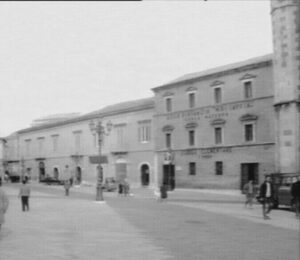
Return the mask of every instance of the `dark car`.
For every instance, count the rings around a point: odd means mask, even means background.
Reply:
[[[42,183],[44,183],[48,185],[63,185],[64,183],[64,181],[48,176],[43,179],[39,181]]]
[[[298,176],[300,176],[300,174],[282,173],[274,173],[269,175],[267,175],[271,177],[273,185],[274,185],[274,208],[282,207],[282,206],[290,208],[292,210],[294,210],[295,206],[294,198],[292,197],[291,192],[291,188],[293,183],[297,177]]]
[[[116,180],[112,177],[108,177],[106,178],[105,179],[103,186],[102,184],[102,189],[106,191],[115,191],[117,189],[117,185]]]

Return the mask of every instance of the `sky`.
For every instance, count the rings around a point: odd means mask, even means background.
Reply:
[[[130,2],[0,2],[0,87],[1,91],[0,114],[0,137],[4,137],[15,131],[29,127],[33,120],[49,115],[76,112],[85,114],[111,104],[153,96],[152,88],[159,86],[185,74],[201,71],[273,52],[270,10],[270,0],[210,0],[206,1],[154,1]]]

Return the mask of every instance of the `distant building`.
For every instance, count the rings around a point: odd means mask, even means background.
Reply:
[[[102,165],[105,177],[127,178],[128,182],[132,185],[152,185],[154,181],[153,170],[153,153],[152,120],[154,105],[153,98],[149,98],[136,101],[126,102],[107,107],[101,110],[67,120],[53,122],[32,127],[17,131],[15,134],[6,138],[9,147],[7,150],[8,158],[5,162],[7,171],[12,172],[18,170],[19,174],[27,174],[31,179],[40,180],[48,176],[60,179],[73,178],[75,183],[79,184],[83,181],[95,183],[96,181],[98,162],[97,163],[98,151],[97,134],[92,132],[89,126],[91,121],[96,121],[101,119],[104,126],[109,122],[114,126],[108,136],[105,136],[102,149],[102,153],[107,159]],[[18,169],[14,166],[18,165]]]
[[[263,173],[274,172],[274,157],[275,141],[273,99],[272,55],[264,56],[225,66],[201,72],[186,75],[167,84],[154,88],[156,109],[154,117],[155,134],[154,132],[157,173],[160,178],[159,182],[168,185],[172,188],[177,187],[210,188],[239,188],[251,178],[257,183],[261,180]]]

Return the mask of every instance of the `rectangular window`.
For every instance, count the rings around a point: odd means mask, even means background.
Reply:
[[[165,137],[166,135],[166,148],[171,148],[171,133],[166,133]]]
[[[43,152],[44,148],[44,142],[45,138],[43,137],[39,137],[38,140],[38,151],[39,155],[42,155],[44,151]]]
[[[139,138],[139,142],[142,143],[148,143],[150,141],[151,137],[151,125],[149,124],[140,124],[138,130]]]
[[[193,130],[189,130],[189,144],[190,146],[194,146],[195,144],[195,131]]]
[[[172,112],[172,98],[167,98],[165,99],[166,105],[166,112]]]
[[[194,162],[190,162],[189,165],[189,175],[196,175],[196,163]]]
[[[122,146],[124,142],[124,127],[117,127],[116,131],[117,133],[117,142],[118,146]]]
[[[29,156],[31,151],[31,139],[26,139],[28,140],[25,140],[26,151],[25,151],[27,156]]]
[[[195,106],[195,93],[190,93],[188,94],[189,100],[189,108],[194,108]]]
[[[222,92],[220,87],[216,87],[215,89],[214,87],[214,94],[215,104],[218,104],[222,102]]]
[[[244,82],[244,97],[245,99],[249,99],[253,97],[252,86],[252,81],[246,81],[248,82]]]
[[[253,124],[245,124],[244,128],[246,129],[244,129],[245,133],[245,140],[246,142],[250,142],[254,140],[254,134],[253,130],[254,132]]]
[[[216,161],[215,164],[215,174],[218,175],[223,175],[223,162],[221,161]]]
[[[222,128],[220,127],[216,127],[215,130],[215,144],[222,144]]]
[[[81,148],[81,136],[82,132],[81,131],[77,131],[75,132],[74,133],[75,148],[75,152],[80,152]]]
[[[52,135],[53,149],[54,152],[57,151],[58,147],[58,135]]]

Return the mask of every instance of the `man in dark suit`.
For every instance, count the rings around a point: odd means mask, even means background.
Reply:
[[[270,217],[268,215],[270,212],[272,208],[272,202],[274,194],[274,190],[273,185],[272,185],[270,176],[266,176],[265,179],[265,181],[261,184],[260,189],[260,195],[259,195],[262,200],[262,207],[263,215],[264,219],[270,219]]]
[[[298,219],[300,216],[300,176],[298,176],[297,179],[298,180],[294,183],[293,184],[291,188],[291,193],[295,202],[295,206],[296,216]]]

